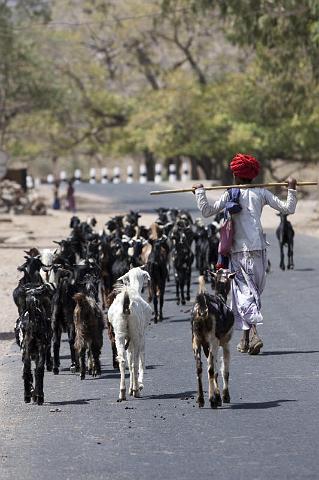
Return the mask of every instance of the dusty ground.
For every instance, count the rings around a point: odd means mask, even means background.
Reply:
[[[0,357],[5,353],[13,338],[13,330],[17,314],[17,311],[12,299],[12,293],[21,275],[17,270],[17,266],[24,262],[24,250],[34,246],[41,248],[54,248],[53,240],[59,240],[66,237],[69,232],[68,226],[71,213],[63,211],[53,211],[49,210],[48,215],[42,217],[28,216],[0,215],[0,302],[2,314],[0,318]],[[319,237],[319,216],[318,203],[316,199],[299,201],[295,215],[291,218],[295,231]],[[78,209],[78,214],[82,220],[93,214],[98,221],[98,228],[102,229],[105,222],[111,214],[119,214],[111,203],[94,196],[88,196],[77,199]],[[275,228],[278,224],[278,218],[273,210],[266,208],[263,214],[263,224],[265,228]],[[155,216],[149,215],[143,215],[142,221],[144,225],[149,225]],[[208,198],[214,198],[210,194]],[[42,193],[46,194],[45,189]]]

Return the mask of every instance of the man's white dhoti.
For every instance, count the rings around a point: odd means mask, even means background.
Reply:
[[[230,267],[232,272],[236,272],[236,275],[232,282],[232,294],[231,307],[233,311],[235,319],[235,328],[239,330],[249,330],[252,325],[263,324],[263,318],[261,312],[261,295],[265,285],[267,261],[267,254],[266,250],[261,250],[247,251],[232,253],[230,259]]]

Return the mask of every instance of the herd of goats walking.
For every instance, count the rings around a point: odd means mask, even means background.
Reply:
[[[130,375],[129,394],[138,397],[143,387],[143,378],[145,366],[145,328],[152,319],[156,323],[163,320],[165,286],[171,275],[175,278],[177,304],[185,305],[190,299],[191,276],[194,259],[199,275],[199,289],[193,304],[191,316],[193,350],[195,356],[198,384],[198,394],[197,401],[200,407],[204,405],[201,352],[202,348],[208,361],[209,399],[212,409],[230,401],[228,386],[229,372],[229,344],[234,322],[233,313],[227,305],[227,298],[234,273],[224,269],[215,270],[218,259],[220,216],[206,226],[200,218],[194,222],[188,211],[161,208],[157,210],[158,218],[149,228],[139,224],[140,214],[131,210],[127,215],[111,217],[100,234],[96,230],[96,220],[92,218],[83,222],[76,216],[71,217],[69,237],[58,242],[56,249],[42,249],[33,248],[25,252],[25,263],[17,268],[23,275],[13,293],[19,316],[15,326],[16,340],[22,351],[24,391],[24,402],[29,403],[31,399],[39,405],[44,403],[43,381],[45,368],[57,375],[60,367],[60,346],[62,332],[68,332],[71,360],[70,369],[72,373],[79,371],[81,380],[85,378],[87,372],[94,377],[101,373],[100,357],[103,344],[103,329],[107,330],[112,349],[113,367],[120,370],[120,390],[118,402],[126,399],[125,368],[127,358]],[[293,229],[283,216],[276,235],[283,246],[287,241],[287,234],[293,241]],[[223,351],[222,373],[223,388],[221,396],[217,380],[217,358],[220,345]],[[288,268],[293,268],[292,248],[290,243]],[[212,292],[208,293],[206,286],[207,281],[211,282]],[[31,365],[35,361],[34,380]],[[283,257],[280,265],[283,270],[285,266]],[[148,298],[144,298],[147,290]]]

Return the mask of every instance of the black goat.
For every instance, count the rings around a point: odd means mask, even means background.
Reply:
[[[285,270],[284,250],[284,246],[287,246],[288,253],[287,251],[288,258],[287,269],[293,269],[294,267],[293,253],[294,239],[294,231],[291,223],[287,219],[287,214],[280,213],[280,223],[276,231],[276,235],[279,242],[280,250],[280,269]]]
[[[200,408],[204,406],[204,398],[202,380],[202,372],[201,349],[203,348],[208,364],[209,398],[211,408],[216,408],[221,405],[223,399],[224,403],[230,403],[230,397],[228,388],[230,355],[229,342],[231,338],[234,321],[234,317],[232,312],[227,306],[225,302],[225,295],[230,287],[230,281],[235,275],[223,270],[216,274],[215,282],[217,291],[216,295],[209,295],[205,289],[205,280],[203,276],[199,277],[199,292],[196,298],[192,311],[191,321],[192,327],[192,345],[196,364],[198,387],[198,391],[197,402]],[[222,367],[223,384],[222,400],[221,398],[218,383],[218,350],[221,345],[223,352],[223,360]]]
[[[168,258],[168,251],[166,241],[165,239],[160,239],[156,240],[148,240],[152,246],[152,249],[147,261],[146,268],[151,278],[151,286],[153,298],[154,312],[154,323],[157,323],[159,318],[160,322],[163,318],[163,309],[165,288],[168,272],[167,266]],[[159,312],[158,309],[158,301],[159,303]]]
[[[94,376],[101,374],[100,356],[103,343],[103,330],[104,326],[103,315],[95,299],[91,295],[87,295],[83,293],[76,293],[73,298],[75,300],[76,304],[74,312],[74,321],[76,334],[75,347],[79,357],[80,365],[80,370],[81,380],[85,379],[86,367],[85,360],[86,350],[88,350],[89,362],[89,372]]]
[[[173,248],[172,256],[175,273],[176,297],[177,304],[185,305],[185,295],[184,290],[186,285],[186,300],[189,301],[190,297],[191,270],[194,257],[191,247],[190,238],[192,239],[192,237],[187,238],[187,230],[180,228],[172,232]]]
[[[33,288],[29,288],[25,287],[26,308],[23,314],[18,319],[15,331],[17,342],[22,351],[24,390],[24,401],[29,404],[32,396],[37,405],[42,405],[44,401],[43,381],[44,377],[44,368],[48,350],[50,349],[52,333],[50,322],[50,318],[47,317],[46,310],[43,304],[43,298],[47,296],[49,287],[47,284]],[[35,384],[33,388],[33,377],[31,369],[31,361],[35,362]]]

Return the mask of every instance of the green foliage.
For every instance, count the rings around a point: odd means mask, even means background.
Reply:
[[[35,162],[42,173],[51,169],[49,161],[58,159],[74,168],[76,162],[101,162],[108,156],[127,154],[141,156],[148,152],[157,160],[188,158],[202,166],[206,174],[217,164],[221,173],[226,169],[229,160],[237,150],[256,154],[267,168],[274,157],[305,162],[318,160],[319,82],[319,37],[318,2],[314,0],[161,0],[88,0],[81,2],[56,0],[52,3],[29,0],[21,0],[8,7],[6,2],[0,3],[0,144],[16,158]]]

